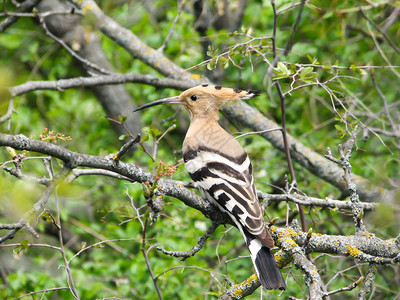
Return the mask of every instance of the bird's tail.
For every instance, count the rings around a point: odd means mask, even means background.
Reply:
[[[256,272],[261,284],[264,288],[270,290],[275,289],[286,290],[286,285],[280,270],[276,262],[273,254],[271,250],[267,247],[263,246],[259,240],[253,236],[246,232],[244,234],[246,241],[246,243],[249,249],[254,266],[255,266]]]

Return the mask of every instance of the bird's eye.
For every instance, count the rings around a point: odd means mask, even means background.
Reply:
[[[195,95],[192,95],[190,98],[191,100],[195,101],[199,98]]]

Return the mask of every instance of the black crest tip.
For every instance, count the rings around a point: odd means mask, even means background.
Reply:
[[[261,90],[248,90],[247,92],[250,97],[254,97],[258,96],[261,92]]]

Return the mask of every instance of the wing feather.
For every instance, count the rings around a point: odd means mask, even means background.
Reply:
[[[226,156],[222,157],[219,153],[213,153],[211,149],[205,149],[184,154],[186,167],[191,177],[205,193],[208,199],[212,198],[213,202],[217,204],[222,211],[228,211],[234,222],[238,223],[246,229],[252,235],[262,237],[263,242],[266,246],[273,247],[273,241],[269,234],[266,237],[266,232],[262,209],[257,197],[252,172],[252,167],[250,161],[247,156],[238,158],[234,157],[230,159]]]

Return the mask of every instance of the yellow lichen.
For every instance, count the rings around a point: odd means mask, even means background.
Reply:
[[[199,79],[200,80],[201,79],[201,75],[197,74],[194,74],[189,77],[192,79]]]
[[[90,4],[88,4],[84,6],[82,10],[83,13],[85,13],[90,10],[92,9]]]
[[[248,284],[248,285],[252,283],[253,281],[257,281],[258,278],[257,275],[254,274],[252,275],[247,279],[246,284]]]
[[[351,255],[349,256],[355,257],[359,254],[363,252],[355,247],[348,245],[346,245],[346,249],[347,249],[345,253]]]
[[[232,295],[235,297],[242,297],[243,295],[243,290],[239,288],[238,288],[236,289],[232,292]]]

